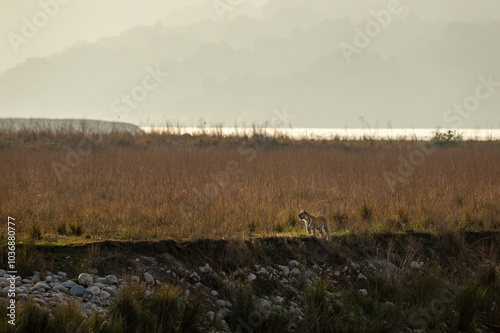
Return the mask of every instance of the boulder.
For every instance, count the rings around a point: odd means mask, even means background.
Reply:
[[[78,278],[78,284],[82,285],[87,287],[92,285],[93,283],[93,279],[91,275],[87,273],[81,273]]]
[[[77,296],[82,296],[84,294],[85,290],[85,288],[83,286],[74,284],[69,291],[70,295]]]

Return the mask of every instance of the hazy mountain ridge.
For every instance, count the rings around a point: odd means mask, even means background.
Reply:
[[[368,46],[352,56],[352,62],[348,64],[339,46],[342,42],[354,45],[355,26],[363,30],[365,23],[354,25],[349,18],[333,19],[324,12],[335,7],[322,0],[317,0],[309,4],[297,1],[284,6],[282,1],[272,2],[263,9],[262,20],[241,17],[228,21],[204,21],[182,28],[173,28],[159,24],[149,27],[141,26],[115,37],[102,39],[94,43],[76,47],[49,58],[32,59],[0,76],[0,115],[9,114],[38,117],[50,111],[55,117],[67,117],[76,113],[87,117],[143,123],[148,121],[181,120],[188,125],[199,118],[232,126],[235,122],[263,122],[274,118],[273,109],[285,108],[295,117],[289,121],[296,127],[329,127],[360,126],[360,116],[373,126],[385,126],[388,121],[395,127],[452,127],[442,119],[444,111],[474,92],[478,77],[491,74],[500,81],[500,48],[499,21],[483,25],[457,22],[429,23],[412,14],[404,18],[393,17],[389,26],[372,39]],[[134,86],[141,84],[149,66],[169,73],[168,77],[135,108],[126,114],[114,112],[112,102],[123,94],[129,94]],[[497,127],[500,123],[500,94],[496,94],[481,104],[481,108],[463,120],[462,127]]]

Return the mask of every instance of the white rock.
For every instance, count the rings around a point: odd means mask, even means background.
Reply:
[[[211,293],[212,296],[216,297],[220,294],[215,290],[212,290]]]
[[[106,282],[106,278],[104,277],[96,277],[98,278],[94,278],[94,284],[97,283],[105,284]]]
[[[271,302],[265,299],[261,298],[257,300],[256,305],[257,309],[261,310],[269,310],[271,307]]]
[[[195,282],[195,283],[200,281],[201,279],[199,275],[195,272],[191,274],[190,277],[193,282]]]
[[[105,291],[101,291],[100,296],[101,299],[106,300],[111,296],[111,294]]]
[[[51,276],[46,276],[45,280],[47,283],[51,283],[53,279],[53,277]]]
[[[423,267],[424,263],[423,262],[419,262],[413,261],[410,263],[410,267],[416,269],[421,269],[419,268]]]
[[[255,280],[256,279],[256,275],[254,274],[249,274],[246,279],[246,282],[250,282]]]
[[[150,273],[146,272],[145,274],[144,272],[144,278],[147,285],[151,285],[154,284],[154,279],[152,275]]]
[[[91,286],[93,283],[93,279],[91,275],[87,273],[81,273],[78,278],[78,284],[85,286]]]
[[[107,275],[105,278],[106,283],[111,285],[115,285],[118,284],[118,280],[116,276],[114,275]]]
[[[103,291],[105,291],[109,293],[114,296],[116,295],[116,290],[114,288],[110,287],[107,287],[103,288]]]
[[[64,301],[64,295],[61,293],[56,293],[58,294],[54,295],[54,300],[55,298],[56,302],[61,303]]]
[[[296,260],[290,260],[288,264],[290,267],[297,267],[299,266],[299,262]]]
[[[278,296],[277,295],[274,299],[275,302],[281,304],[284,300],[282,297]]]
[[[101,291],[99,287],[93,286],[87,287],[85,291],[93,295],[96,295],[100,294]]]
[[[224,307],[226,305],[226,301],[219,299],[217,300],[215,301],[217,302],[215,302],[217,306],[222,307]]]
[[[284,277],[287,277],[288,276],[290,271],[288,267],[284,266],[283,265],[282,272]]]
[[[57,272],[57,276],[58,275],[64,278],[68,276],[67,275],[65,272]]]
[[[215,313],[212,311],[208,311],[206,315],[208,316],[206,317],[210,320],[208,321],[213,321],[215,317]]]
[[[227,309],[227,308],[223,308],[221,309],[217,312],[217,316],[223,319],[227,319],[228,318],[230,314],[230,310]]]
[[[359,289],[358,292],[363,296],[367,296],[368,294],[367,290],[365,289]]]
[[[140,282],[140,278],[137,276],[133,276],[130,278],[131,282],[138,283]]]
[[[359,273],[358,278],[360,280],[367,280],[367,277],[361,273]]]
[[[300,270],[299,269],[295,267],[295,268],[292,269],[290,273],[292,276],[295,276],[300,274]]]

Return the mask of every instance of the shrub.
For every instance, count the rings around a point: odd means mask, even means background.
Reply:
[[[57,226],[57,233],[60,235],[67,235],[67,227],[66,223],[62,223]]]
[[[435,145],[442,146],[446,146],[455,145],[463,141],[463,135],[459,133],[456,131],[449,130],[445,133],[442,133],[438,131],[435,132],[433,137],[430,141]]]
[[[372,219],[373,213],[373,209],[367,202],[363,202],[361,206],[359,208],[359,212],[361,216],[362,219],[366,221],[370,221]]]
[[[36,333],[51,332],[49,325],[49,310],[41,307],[32,302],[27,302],[20,310],[18,320],[16,327],[18,332],[29,333]]]
[[[30,235],[32,240],[42,240],[43,238],[42,231],[39,224],[37,223],[32,226],[31,234]]]
[[[77,236],[81,236],[83,234],[83,230],[80,224],[76,223],[69,225],[70,230],[70,234]]]

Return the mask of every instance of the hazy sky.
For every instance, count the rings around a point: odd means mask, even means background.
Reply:
[[[81,41],[95,41],[97,38],[116,35],[138,25],[152,25],[163,19],[175,10],[193,6],[194,4],[205,3],[208,16],[217,19],[216,13],[213,7],[215,0],[58,0],[22,1],[0,0],[1,7],[0,16],[0,48],[1,52],[0,65],[0,72],[21,63],[30,57],[37,57],[50,55],[65,49]],[[476,22],[481,22],[500,19],[500,0],[483,0],[479,1],[465,0],[430,0],[422,1],[400,0],[404,4],[409,4],[412,11],[427,19],[434,20],[456,20]],[[30,39],[29,43],[21,45],[18,52],[14,51],[7,35],[12,32],[21,35],[24,17],[31,19],[42,8],[41,4],[47,4],[49,8],[54,8],[53,3],[58,3],[57,14],[49,20],[48,24],[40,30],[35,38]],[[338,3],[338,12],[331,15],[341,17],[347,15],[356,22],[369,16],[370,11],[388,3],[388,0],[374,0],[360,4],[360,2],[348,0],[330,0]],[[267,0],[239,0],[258,6],[268,2]],[[236,12],[242,15],[246,14],[243,10],[236,8]],[[220,0],[224,3],[238,2],[236,0]]]
[[[283,0],[66,0],[14,1],[0,0],[0,117],[83,117],[139,123],[172,120],[192,122],[200,118],[230,126],[236,121],[247,123],[269,121],[276,117],[276,110],[288,110],[293,127],[356,127],[363,123],[381,127],[500,127],[500,89],[496,85],[500,80],[500,1],[496,0]],[[375,23],[374,12],[385,11],[395,3],[401,10],[383,29],[347,61],[342,44],[356,45],[357,31]],[[468,113],[453,106],[476,101],[468,98],[489,78],[494,83],[478,89],[488,95]],[[148,97],[138,103],[127,101],[123,96],[134,92],[139,93],[145,79],[148,84]],[[146,80],[161,67],[170,77],[157,77],[157,82]],[[219,10],[230,7],[221,18]]]

